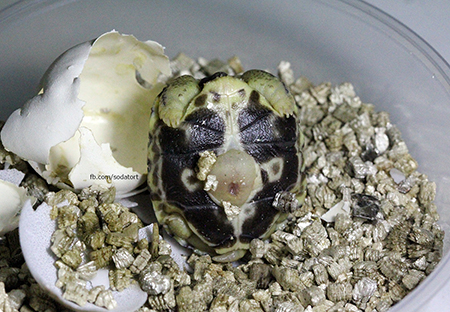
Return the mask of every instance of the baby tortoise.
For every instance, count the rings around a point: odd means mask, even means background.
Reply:
[[[156,99],[150,121],[149,166],[148,182],[154,209],[158,220],[179,242],[216,255],[214,259],[221,262],[234,261],[244,256],[253,238],[267,238],[286,217],[293,206],[298,207],[302,204],[305,196],[305,182],[302,150],[303,138],[299,123],[298,109],[292,96],[282,82],[273,75],[261,70],[250,70],[236,77],[220,72],[199,81],[191,76],[181,76],[169,83]]]

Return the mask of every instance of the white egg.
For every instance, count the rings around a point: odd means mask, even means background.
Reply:
[[[62,54],[49,68],[42,79],[42,88],[39,93],[9,117],[1,131],[1,139],[6,149],[27,160],[46,181],[59,187],[79,190],[92,184],[115,185],[119,197],[127,196],[146,180],[147,168],[148,126],[153,101],[164,86],[159,79],[170,74],[170,63],[161,45],[153,41],[142,42],[130,35],[123,35],[111,30],[94,40],[79,44]]]

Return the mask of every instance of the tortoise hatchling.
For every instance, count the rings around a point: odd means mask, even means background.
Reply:
[[[153,206],[158,221],[183,245],[190,245],[214,255],[216,261],[234,261],[244,256],[252,239],[257,238],[265,239],[286,219],[288,212],[301,205],[305,196],[305,182],[302,150],[303,138],[299,123],[298,109],[292,96],[282,82],[273,75],[261,70],[250,70],[236,77],[220,72],[200,80],[187,76],[178,77],[168,84],[156,99],[150,121],[149,168],[148,182]]]

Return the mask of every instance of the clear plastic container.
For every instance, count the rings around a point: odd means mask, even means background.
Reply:
[[[0,96],[1,102],[0,119],[4,120],[15,108],[19,107],[34,94],[40,77],[55,58],[71,46],[95,37],[111,29],[133,34],[140,40],[155,40],[165,45],[167,54],[173,58],[180,50],[192,57],[220,58],[225,60],[234,55],[240,57],[246,69],[257,68],[275,70],[280,60],[290,61],[296,75],[302,75],[317,83],[328,81],[333,83],[352,82],[363,102],[375,104],[377,110],[389,111],[392,120],[400,129],[412,155],[417,159],[420,171],[437,183],[438,191],[436,201],[441,217],[440,225],[450,234],[450,125],[448,121],[450,114],[450,67],[429,45],[402,24],[375,8],[361,1],[349,0],[223,1],[200,0],[196,1],[105,0],[101,1],[50,0],[46,1],[22,1],[0,12]],[[450,277],[449,235],[445,238],[444,257],[435,271],[409,295],[391,309],[391,311],[420,311],[426,303]]]

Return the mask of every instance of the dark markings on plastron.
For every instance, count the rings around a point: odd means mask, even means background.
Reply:
[[[272,172],[273,175],[277,175],[279,172],[281,168],[280,169],[280,164],[277,162],[273,164],[271,168]]]
[[[181,127],[177,128],[173,128],[165,125],[161,125],[161,130],[159,134],[159,145],[161,148],[161,154],[185,155],[186,154],[197,154],[205,150],[214,150],[221,146],[224,140],[225,125],[223,119],[219,117],[216,113],[206,108],[200,108],[186,117]]]
[[[251,130],[260,123],[264,123],[265,120],[269,118],[267,117],[272,114],[272,111],[265,107],[260,104],[260,95],[258,91],[253,90],[250,95],[248,104],[247,108],[243,109],[240,113],[238,117],[238,122],[241,132],[246,131],[249,129]]]
[[[188,145],[188,150],[197,152],[198,153],[205,150],[215,149],[221,146],[224,142],[225,124],[223,119],[215,112],[206,108],[201,108],[188,115],[185,119],[185,123],[191,127],[190,135]]]
[[[272,199],[267,198],[254,203],[254,209],[255,209],[253,217],[245,221],[242,227],[242,233],[239,238],[242,243],[250,243],[254,239],[263,236],[273,223],[278,212],[272,206]]]
[[[161,131],[159,135],[159,145],[161,149],[160,153],[163,155],[168,154],[173,154],[186,153],[188,150],[188,142],[186,142],[186,132],[184,129],[172,128],[168,126],[162,126]]]
[[[261,170],[261,174],[262,184],[265,185],[268,181],[268,174],[266,170],[262,169]]]
[[[276,193],[266,189],[261,191],[259,195],[265,195],[267,196],[260,196],[263,197],[255,201],[255,210],[252,218],[247,219],[244,223],[242,227],[242,233],[240,237],[242,242],[248,242],[255,238],[263,236],[270,227],[274,221],[279,212],[272,205],[274,197]],[[274,193],[273,196],[268,196],[267,192],[271,195]]]
[[[217,205],[204,190],[189,191],[182,181],[181,176],[183,168],[191,168],[195,167],[198,161],[198,155],[163,155],[163,162],[162,179],[166,197],[168,202],[177,207],[182,211],[186,219],[190,222],[200,235],[206,239],[213,247],[228,247],[233,245],[237,241],[233,236],[233,229],[231,225],[227,220],[222,208]]]
[[[194,169],[200,156],[187,154],[179,155],[168,154],[163,156],[162,170],[161,175],[162,184],[168,201],[183,203],[188,206],[193,206],[200,205],[200,206],[213,204],[213,202],[207,194],[207,193],[200,189],[196,191],[191,191],[187,189],[181,177],[184,168]]]
[[[223,120],[214,112],[206,108],[199,108],[185,118],[179,128],[174,128],[161,124],[158,140],[161,147],[161,157],[162,167],[161,174],[162,188],[164,189],[165,197],[170,204],[179,208],[184,214],[186,218],[197,230],[201,236],[206,238],[213,246],[230,245],[234,244],[236,240],[233,236],[233,229],[222,209],[215,203],[205,191],[201,189],[193,191],[187,189],[181,177],[185,169],[195,170],[199,157],[199,153],[205,150],[217,150],[224,142],[225,125]]]
[[[291,190],[296,184],[298,180],[299,168],[298,158],[296,153],[290,153],[286,155],[286,166],[284,166],[281,178],[275,182],[269,183],[265,183],[263,189],[255,195],[253,199],[255,207],[255,211],[252,218],[247,219],[244,223],[242,227],[241,241],[249,242],[252,239],[260,237],[267,231],[275,220],[276,215],[279,213],[272,205],[275,196],[278,192]]]
[[[214,204],[205,191],[201,190],[193,192],[189,191],[185,186],[181,178],[183,170],[188,169],[195,170],[199,157],[199,153],[205,150],[215,150],[223,144],[225,127],[221,118],[215,113],[210,110],[201,108],[188,116],[179,128],[173,128],[161,123],[159,126],[160,129],[158,138],[161,149],[160,153],[161,161],[161,177],[162,185],[168,201],[184,203],[188,206],[194,206],[198,205],[202,206]],[[190,136],[186,133],[190,131]]]
[[[187,207],[184,208],[184,214],[186,218],[197,230],[202,237],[215,247],[230,247],[236,243],[236,239],[233,234],[233,228],[231,224],[227,219],[223,211],[223,209],[214,204],[214,205],[203,206]]]
[[[238,122],[240,129],[240,133],[241,141],[248,153],[255,158],[257,162],[262,163],[266,162],[276,156],[282,156],[291,150],[295,151],[295,144],[297,140],[297,126],[296,119],[292,116],[286,118],[275,116],[273,112],[269,109],[260,104],[260,94],[254,90],[250,95],[248,107],[242,110],[238,118]]]
[[[215,132],[219,132],[223,133],[225,130],[225,125],[224,121],[217,113],[210,109],[206,108],[201,108],[196,110],[190,114],[185,118],[185,123],[193,125],[198,125],[204,128]]]
[[[241,140],[245,147],[246,151],[260,163],[264,163],[276,157],[282,157],[284,160],[284,166],[275,165],[270,169],[274,174],[282,170],[280,179],[270,184],[267,179],[267,172],[261,170],[262,179],[265,183],[263,189],[254,196],[253,200],[255,203],[255,211],[252,218],[247,219],[244,223],[242,229],[241,241],[249,242],[251,239],[260,237],[265,234],[275,220],[278,213],[272,205],[276,193],[283,191],[288,191],[294,187],[298,180],[301,163],[299,163],[298,153],[295,146],[298,134],[296,121],[294,117],[285,118],[277,117],[272,114],[265,114],[261,113],[261,107],[258,107],[259,102],[253,102],[247,111],[244,119],[247,121],[253,119],[241,133]]]
[[[199,182],[198,181],[198,180],[195,175],[189,175],[187,178],[187,182],[191,185],[193,185]]]

